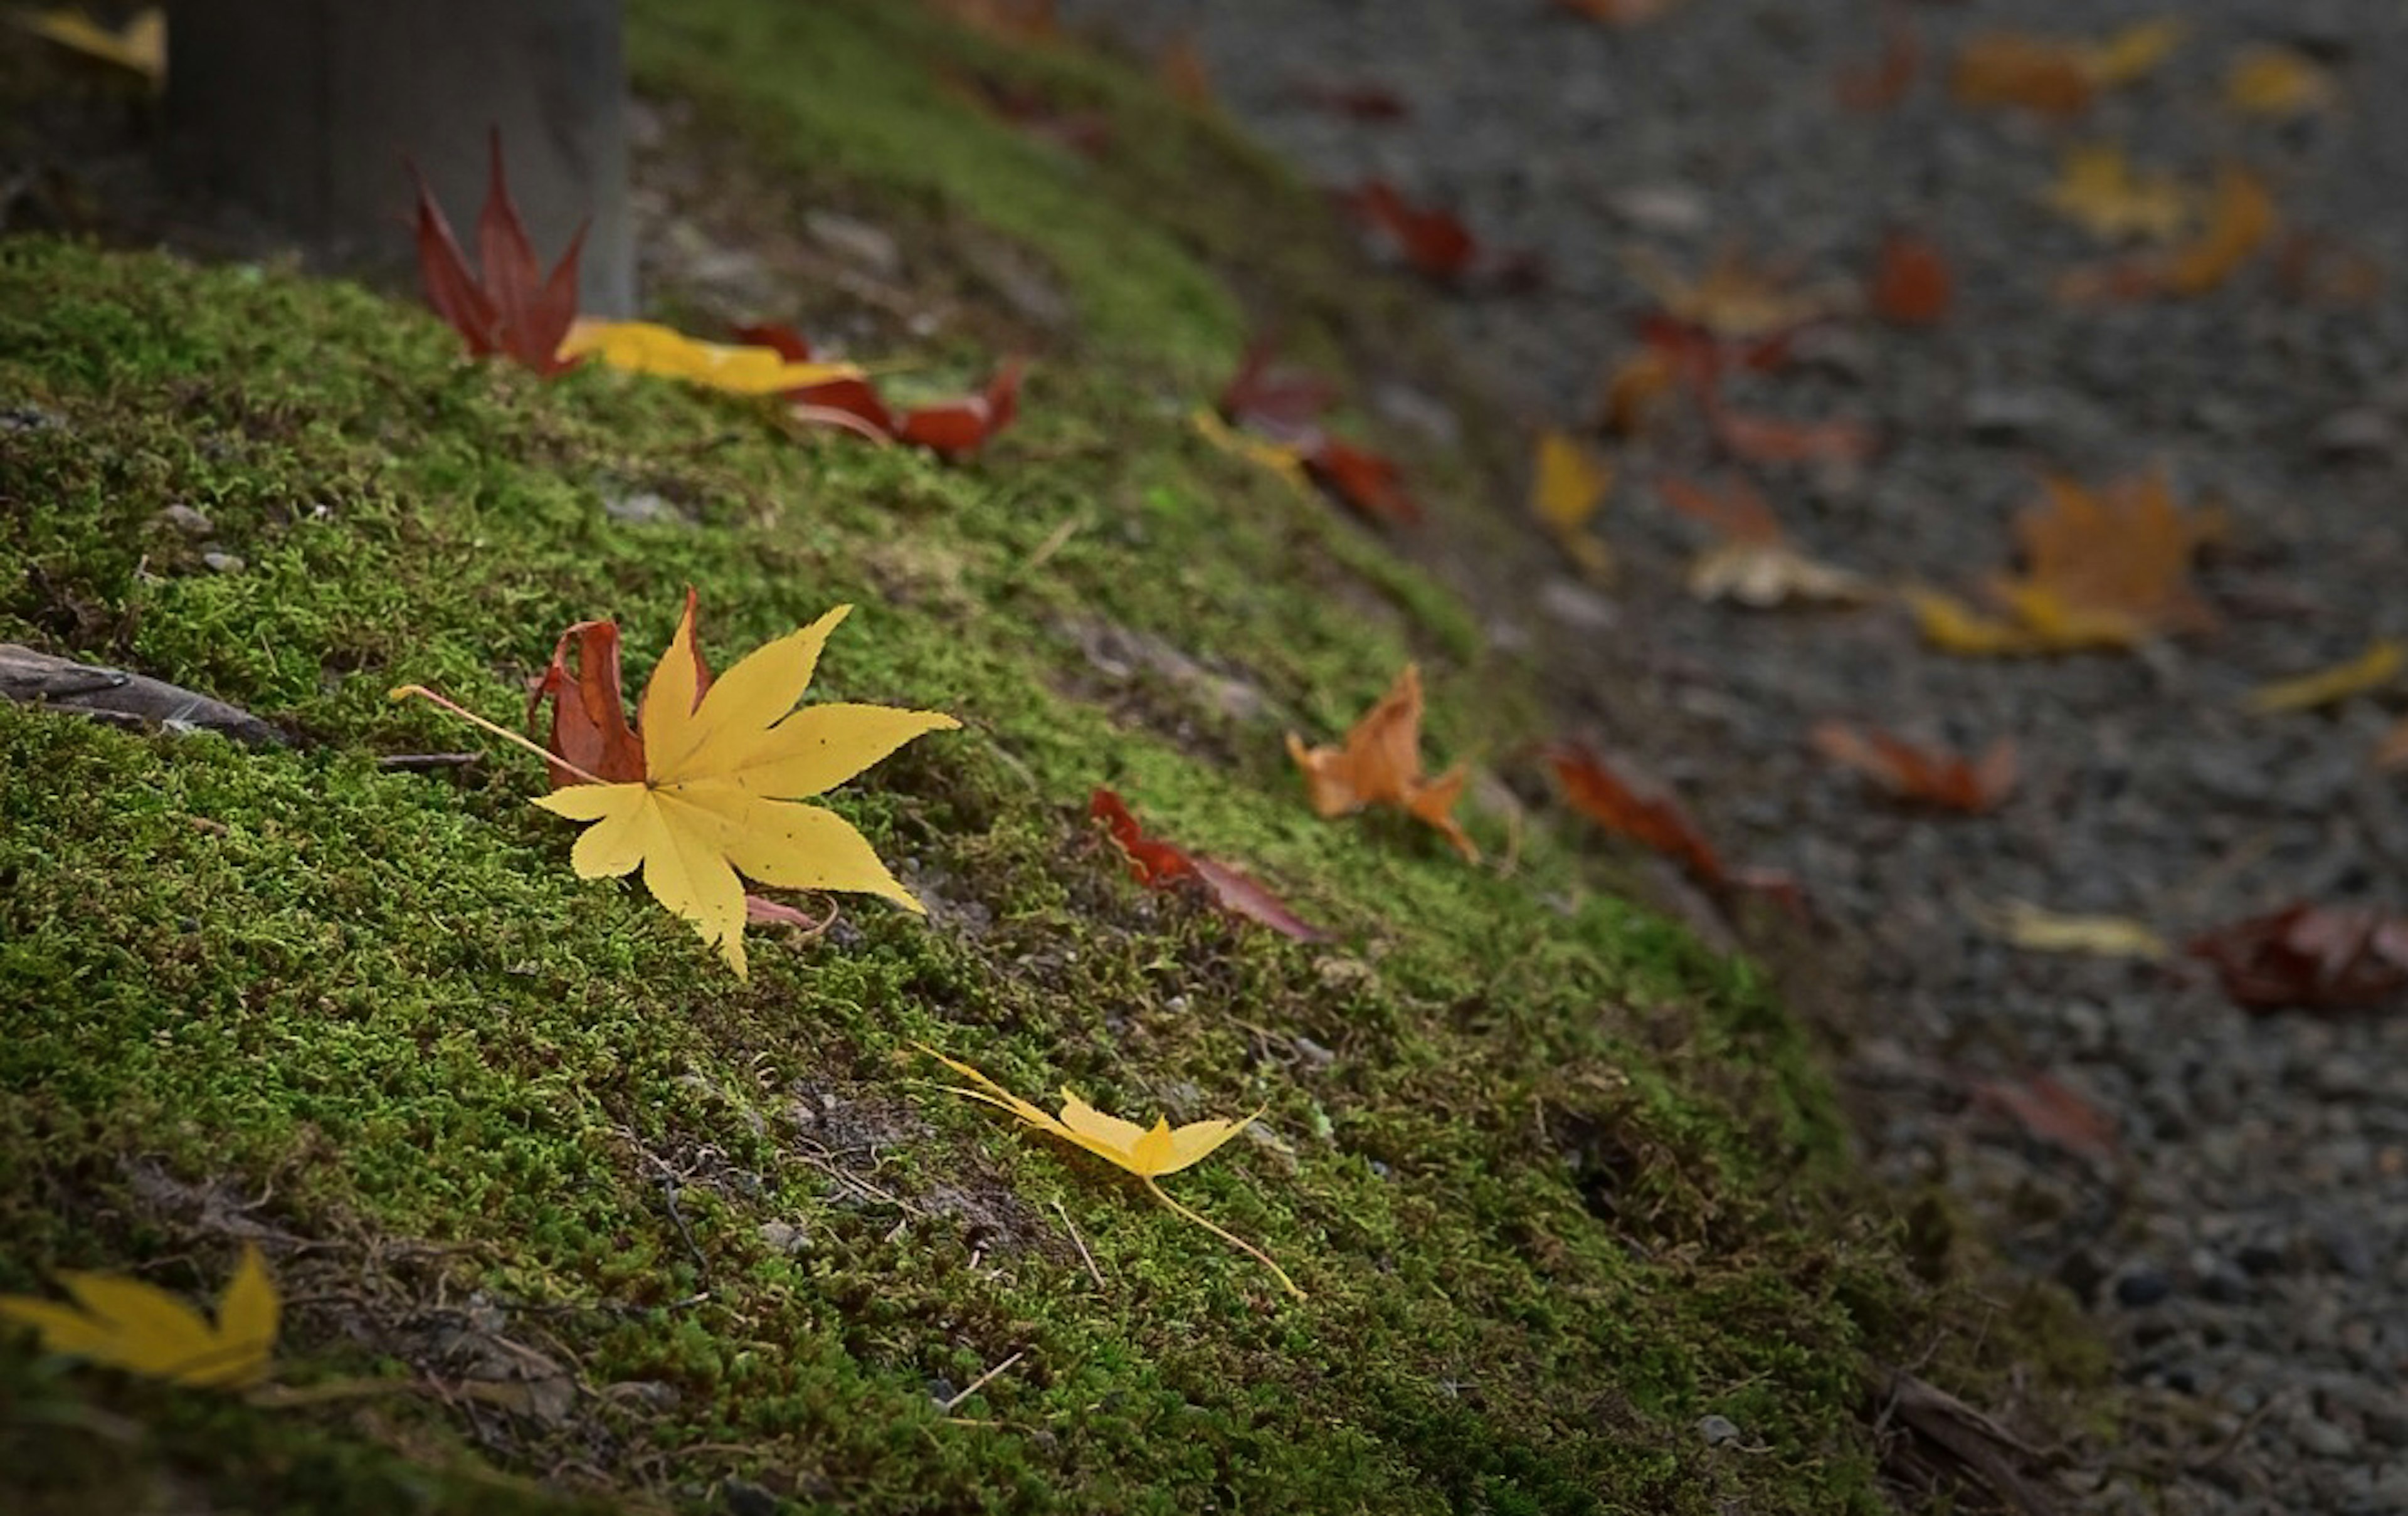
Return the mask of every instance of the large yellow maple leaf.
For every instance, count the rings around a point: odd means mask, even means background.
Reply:
[[[144,1281],[113,1275],[62,1269],[55,1278],[74,1301],[72,1306],[33,1296],[0,1295],[0,1318],[35,1327],[44,1350],[177,1383],[198,1386],[241,1386],[259,1379],[265,1371],[279,1330],[281,1302],[256,1247],[248,1246],[220,1301],[214,1324],[183,1300]]]
[[[676,634],[650,679],[638,708],[645,772],[641,781],[575,783],[534,802],[570,820],[592,822],[574,846],[571,862],[580,879],[621,877],[642,867],[645,885],[664,907],[693,922],[706,942],[718,946],[739,979],[749,975],[741,932],[747,917],[741,874],[774,887],[874,894],[921,912],[922,906],[891,874],[858,831],[832,810],[798,803],[851,779],[921,734],[959,726],[954,717],[937,712],[840,702],[797,708],[828,636],[853,608],[840,605],[810,625],[754,651],[703,689],[695,652],[692,597]]]

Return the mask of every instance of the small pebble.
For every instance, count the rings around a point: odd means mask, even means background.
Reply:
[[[1738,1442],[1742,1439],[1741,1430],[1733,1422],[1720,1415],[1710,1414],[1701,1418],[1698,1423],[1698,1429],[1710,1447],[1718,1447]]]
[[[2159,1304],[2172,1294],[2172,1284],[2170,1277],[2160,1269],[2145,1266],[2124,1275],[2114,1285],[2114,1294],[2119,1304],[2128,1308],[2144,1308]]]

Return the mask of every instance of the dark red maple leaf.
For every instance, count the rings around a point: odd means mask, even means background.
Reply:
[[[477,224],[481,276],[471,269],[423,173],[413,160],[404,159],[417,190],[415,237],[423,281],[430,305],[466,338],[473,356],[500,354],[542,376],[552,377],[576,365],[558,357],[559,350],[577,314],[578,264],[590,222],[580,226],[547,279],[507,187],[500,135],[496,128],[490,135],[489,191]]]
[[[1328,940],[1328,934],[1296,916],[1277,895],[1239,869],[1145,835],[1139,822],[1114,791],[1100,786],[1091,795],[1090,816],[1102,821],[1128,860],[1135,879],[1153,889],[1168,888],[1193,879],[1220,909],[1257,922],[1298,941],[1314,942]]]
[[[2300,902],[2277,911],[2216,927],[2192,940],[2186,951],[2213,964],[2229,996],[2246,1010],[2264,1011],[2289,1007],[2329,1009],[2372,1006],[2408,989],[2408,916],[2387,915],[2372,908],[2329,907]]]

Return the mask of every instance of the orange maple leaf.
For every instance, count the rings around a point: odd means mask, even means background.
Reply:
[[[1324,819],[1345,815],[1374,804],[1399,808],[1441,833],[1468,861],[1478,862],[1480,851],[1451,815],[1469,775],[1468,764],[1458,763],[1435,779],[1425,779],[1418,749],[1424,703],[1417,664],[1408,664],[1385,695],[1350,730],[1342,747],[1308,747],[1292,732],[1286,735],[1287,751],[1306,777],[1309,803]]]

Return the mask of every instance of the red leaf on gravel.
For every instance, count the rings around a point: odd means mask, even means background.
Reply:
[[[1777,545],[1784,540],[1784,533],[1761,491],[1747,480],[1734,478],[1720,494],[1682,478],[1668,476],[1657,480],[1657,490],[1666,502],[1684,514],[1707,524],[1727,542],[1765,546]]]
[[[1569,804],[1605,828],[1631,837],[1684,865],[1701,880],[1723,883],[1727,877],[1721,860],[1677,800],[1668,794],[1649,793],[1626,779],[1594,753],[1568,743],[1553,749],[1547,757]]]
[[[581,225],[547,279],[507,187],[498,129],[490,134],[489,191],[477,225],[481,275],[472,272],[425,179],[413,161],[404,158],[417,191],[415,238],[423,282],[431,306],[466,338],[471,354],[480,357],[498,353],[546,378],[576,365],[557,356],[577,311],[578,264],[587,226]]]
[[[1292,82],[1287,93],[1297,103],[1365,122],[1383,122],[1402,120],[1412,113],[1404,98],[1386,87],[1371,83],[1337,83],[1306,79]]]
[[[2074,1090],[2044,1072],[2020,1081],[1983,1080],[1972,1087],[1971,1101],[1974,1108],[2011,1119],[2032,1137],[2050,1144],[2073,1156],[2107,1165],[2116,1156],[2116,1123]]]
[[[2217,927],[2194,939],[2186,951],[2214,965],[2227,995],[2245,1009],[2263,1011],[2290,1007],[2324,1009],[2372,1006],[2408,986],[2408,916],[2388,916],[2372,908],[2341,908],[2298,903],[2280,910]]]
[[[1373,179],[1340,195],[1340,204],[1392,246],[1405,264],[1430,279],[1446,284],[1458,284],[1479,276],[1504,285],[1525,287],[1539,282],[1543,275],[1536,256],[1524,252],[1499,253],[1485,250],[1460,219],[1444,209],[1413,206],[1385,180]]]
[[[2002,738],[1991,745],[1977,763],[1954,754],[1919,749],[1878,729],[1858,730],[1831,720],[1813,726],[1809,741],[1824,756],[1863,773],[1895,795],[1962,812],[1980,813],[1996,808],[2014,788],[2018,776],[2015,749],[2011,739]]]
[[[1274,436],[1293,436],[1310,431],[1340,397],[1337,384],[1321,376],[1273,363],[1276,342],[1271,336],[1260,336],[1248,346],[1237,369],[1214,404],[1218,412],[1228,422]]]
[[[1240,870],[1145,835],[1134,815],[1112,789],[1098,787],[1091,796],[1090,816],[1102,821],[1129,861],[1134,878],[1152,888],[1164,889],[1188,878],[1197,880],[1220,909],[1253,921],[1298,941],[1328,941],[1328,934],[1298,919],[1276,895]]]
[[[1556,7],[1585,19],[1618,27],[1626,27],[1650,21],[1669,10],[1678,0],[1552,0]]]
[[[1914,234],[1893,231],[1884,236],[1870,291],[1870,304],[1876,317],[1896,326],[1935,325],[1945,317],[1953,299],[1953,277],[1946,260],[1935,244]]]
[[[1888,109],[1900,100],[1911,86],[1920,64],[1920,37],[1912,21],[1899,4],[1893,0],[1883,10],[1884,47],[1881,54],[1870,65],[1851,65],[1841,70],[1835,80],[1835,97],[1843,108],[1869,113]]]
[[[1859,463],[1870,457],[1878,446],[1876,434],[1864,422],[1842,417],[1817,422],[1804,422],[1733,409],[1710,391],[1704,398],[1708,422],[1718,443],[1733,456],[1751,463]]]
[[[1398,466],[1383,456],[1320,433],[1299,450],[1299,462],[1315,483],[1341,504],[1369,520],[1404,525],[1416,525],[1423,516],[1419,506],[1403,485]]]
[[[792,406],[852,416],[862,423],[860,431],[891,440],[895,430],[894,417],[868,379],[854,378],[801,387],[782,393],[781,398]],[[790,363],[815,362],[811,345],[797,330],[784,323],[763,323],[738,327],[734,335],[739,343],[772,348]]]

